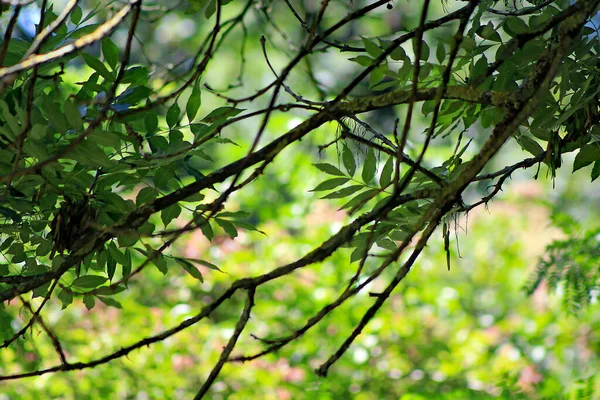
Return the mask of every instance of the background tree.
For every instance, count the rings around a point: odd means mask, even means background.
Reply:
[[[473,378],[464,367],[444,367],[445,358],[460,357],[460,345],[439,331],[416,336],[394,365],[410,364],[412,384],[365,387],[364,369],[343,364],[343,355],[351,350],[355,362],[365,361],[367,343],[393,337],[421,320],[406,314],[407,323],[387,321],[387,333],[362,335],[373,324],[382,328],[377,316],[395,296],[410,305],[412,291],[430,291],[428,301],[451,302],[457,295],[444,286],[428,288],[433,277],[465,274],[452,259],[453,235],[469,212],[491,201],[520,169],[553,182],[569,153],[575,153],[573,171],[590,166],[592,181],[600,175],[600,148],[595,130],[598,119],[598,36],[593,22],[600,0],[522,2],[470,1],[438,3],[324,1],[242,2],[215,0],[182,3],[140,1],[103,3],[90,1],[4,1],[5,34],[0,51],[0,204],[3,263],[0,268],[1,332],[4,348],[1,380],[10,380],[15,396],[37,389],[18,385],[30,378],[71,371],[97,371],[108,363],[107,375],[72,386],[73,397],[133,396],[144,373],[151,397],[227,396],[227,391],[255,395],[259,393],[218,379],[225,365],[267,359],[279,351],[289,352],[279,360],[314,368],[308,387],[304,369],[292,370],[286,380],[298,380],[298,395],[337,396],[360,392],[367,398],[445,392],[447,397],[503,394],[532,396],[541,367],[510,374]],[[526,288],[532,294],[542,283],[561,288],[567,309],[574,312],[594,300],[598,287],[597,234],[559,212],[553,218],[569,237],[553,244]],[[428,243],[440,247],[442,264],[415,284],[401,285]],[[286,214],[308,216],[319,194],[335,207],[316,216],[330,223],[317,231],[291,225],[280,228]],[[199,365],[193,377],[172,376],[173,383],[161,382],[160,349],[172,346],[176,337],[184,337],[169,354],[175,372]],[[534,390],[554,397],[560,390],[560,373],[548,368],[549,379]],[[53,386],[42,383],[41,391],[64,396],[65,384],[79,372],[69,372]],[[492,323],[476,302],[461,308],[488,328]],[[326,338],[327,349],[302,345],[308,334]],[[182,243],[201,236],[212,244],[185,249]],[[522,347],[517,336],[487,343],[490,349],[504,341]],[[334,371],[339,362],[343,381],[321,379]],[[214,351],[207,355],[197,338],[214,342]],[[592,397],[594,379],[576,389]],[[447,322],[460,324],[461,318],[448,310]],[[322,181],[306,189],[316,170]],[[429,347],[432,357],[422,357],[419,346]],[[525,282],[504,282],[513,290]],[[117,318],[127,321],[123,328],[111,321]],[[515,152],[514,141],[527,153]],[[335,315],[344,325],[330,324]],[[136,356],[135,371],[127,360]],[[431,239],[437,230],[443,240]]]

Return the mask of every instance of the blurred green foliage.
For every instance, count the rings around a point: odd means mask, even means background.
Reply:
[[[209,391],[210,399],[488,399],[594,399],[600,366],[598,290],[597,190],[587,181],[598,176],[597,134],[589,124],[591,108],[578,106],[598,95],[594,52],[583,38],[575,49],[582,63],[563,67],[557,102],[572,99],[564,109],[548,100],[489,166],[491,172],[524,157],[549,153],[541,172],[516,171],[507,185],[507,194],[469,213],[446,217],[450,235],[435,234],[414,268],[359,337],[323,379],[314,371],[349,335],[394,274],[397,263],[308,332],[279,351],[253,361],[227,364]],[[104,112],[111,116],[60,161],[2,185],[2,250],[1,278],[28,277],[57,270],[68,254],[47,257],[54,250],[70,252],[91,225],[68,220],[69,199],[89,199],[91,219],[103,227],[117,225],[124,215],[205,178],[233,160],[245,158],[261,121],[256,118],[230,125],[230,121],[268,106],[265,97],[238,106],[221,97],[249,96],[275,79],[265,64],[264,52],[277,71],[295,52],[294,42],[306,33],[282,2],[221,2],[224,22],[249,8],[243,29],[232,29],[216,60],[199,79],[171,101],[143,108],[181,86],[194,70],[215,18],[215,0],[174,5],[165,1],[145,4],[127,68],[118,72],[128,34],[125,26],[85,51],[41,66],[37,72],[44,76],[63,71],[51,79],[38,80],[23,158],[13,164],[14,148],[0,148],[1,175],[6,177],[16,166],[27,168],[64,150]],[[371,208],[388,195],[395,158],[339,135],[345,129],[374,141],[365,127],[349,119],[328,123],[285,150],[252,183],[231,195],[210,221],[167,246],[165,232],[206,216],[206,206],[227,191],[229,181],[219,182],[156,213],[135,232],[121,232],[61,278],[61,283],[44,307],[43,320],[60,341],[68,360],[92,361],[179,324],[219,297],[234,281],[267,272],[305,256],[352,220],[350,213]],[[233,332],[246,299],[238,292],[203,320],[170,337],[93,368],[1,382],[0,400],[51,398],[80,399],[188,399],[198,392]],[[262,341],[289,335],[340,295],[352,280],[365,248],[353,243],[322,261],[258,287],[251,318],[233,354],[249,356],[264,349]],[[360,55],[322,51],[292,72],[287,83],[303,97],[324,100],[341,90],[389,46],[389,36],[415,28],[421,5],[397,0],[392,7],[352,22],[335,36],[336,41],[365,48]],[[448,180],[457,175],[487,137],[483,132],[502,118],[500,107],[467,106],[451,100],[443,103],[436,140],[426,152],[434,173]],[[564,0],[525,21],[514,16],[497,25],[481,20],[464,43],[453,84],[483,76],[493,47],[547,21],[570,4]],[[56,344],[39,323],[0,352],[0,375],[23,373],[58,365]],[[124,5],[81,1],[70,17],[41,48],[47,52],[85,36]],[[385,68],[377,68],[351,92],[351,98],[409,86],[411,42],[390,55]],[[15,141],[26,117],[24,77],[2,93],[1,144]],[[423,41],[423,85],[437,84],[455,31],[442,26]],[[502,68],[493,88],[513,91],[543,51],[546,41],[539,37]],[[15,298],[0,309],[0,338],[7,340],[28,321],[32,313]],[[273,113],[259,142],[268,143],[305,120],[314,110]],[[3,66],[17,64],[30,44],[27,21],[20,21],[20,36],[11,40]],[[405,112],[405,105],[391,110],[377,109],[364,118],[376,129],[390,135],[395,117]],[[371,274],[400,238],[383,233],[362,271]],[[406,234],[424,210],[425,200],[398,216],[396,235]],[[561,141],[547,135],[549,120],[559,125],[564,139],[583,129],[593,132],[561,149]],[[334,0],[322,23],[328,26],[359,5]],[[423,131],[434,108],[431,101],[420,104],[412,124]],[[429,18],[440,18],[461,4],[434,2]],[[465,194],[466,201],[478,201],[489,188],[480,181]],[[118,89],[104,111],[103,101],[119,77],[127,87]],[[423,174],[418,174],[411,189],[436,186]],[[472,123],[471,146],[449,134],[460,128],[460,139]],[[414,159],[423,140],[417,136],[406,149]],[[563,154],[578,149],[577,155],[563,155],[576,172],[560,170]],[[32,304],[39,305],[49,286],[34,290]],[[57,18],[58,3],[48,10],[46,24]],[[318,11],[317,2],[301,4],[314,17]],[[151,258],[152,262],[139,275],[128,276]],[[66,245],[55,246],[61,235],[72,236]],[[270,41],[263,51],[260,38],[266,33]],[[57,214],[68,224],[58,230]],[[295,100],[289,93],[281,94],[285,101]],[[115,291],[106,288],[122,279]],[[2,291],[13,287],[2,280]],[[3,28],[11,14],[3,14]]]

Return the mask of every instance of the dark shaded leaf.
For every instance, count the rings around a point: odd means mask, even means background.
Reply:
[[[238,236],[237,230],[234,225],[230,222],[219,218],[215,218],[215,220],[219,226],[221,226],[230,237],[232,239],[233,239]]]
[[[102,296],[97,296],[98,299],[103,303],[108,306],[120,309],[122,308],[122,305],[117,301],[111,298]]]
[[[591,173],[591,180],[592,182],[598,178],[599,175],[600,177],[600,161],[596,161],[594,164],[594,166]]]
[[[93,296],[89,295],[85,295],[83,298],[84,305],[85,305],[87,310],[91,310],[95,305],[95,300]]]
[[[92,289],[102,285],[108,280],[105,276],[91,275],[87,275],[75,279],[71,284],[72,286],[84,289]]]
[[[194,86],[191,93],[186,105],[186,112],[189,122],[193,121],[201,105],[201,92],[197,82]]]
[[[65,289],[64,289],[59,292],[57,297],[62,303],[62,308],[63,310],[69,305],[73,302],[73,294]]]
[[[140,190],[137,195],[136,200],[136,205],[139,206],[142,204],[150,202],[157,198],[158,194],[157,190],[151,187],[145,187]]]
[[[167,112],[166,119],[167,124],[169,128],[173,128],[177,123],[179,119],[180,113],[180,109],[177,102],[174,102],[169,108]]]
[[[386,163],[383,168],[379,179],[380,185],[383,188],[387,187],[391,182],[393,173],[394,171],[394,157],[390,156],[386,162]]]
[[[107,37],[102,40],[102,52],[106,61],[113,71],[116,67],[119,61],[119,52],[117,46],[113,43],[111,39]]]
[[[356,165],[354,157],[354,155],[350,149],[349,150],[348,146],[344,145],[342,152],[342,159],[344,166],[350,177],[354,176],[355,171],[356,169]]]
[[[80,23],[83,14],[80,6],[76,5],[71,12],[70,18],[72,23],[76,25]]]
[[[167,225],[168,226],[171,221],[179,216],[181,212],[181,208],[178,204],[174,204],[166,208],[161,211],[161,219],[166,228]]]
[[[369,147],[369,150],[363,166],[362,173],[362,178],[366,185],[367,184],[372,181],[375,175],[377,168],[377,163],[373,149]]]
[[[94,57],[86,53],[81,53],[84,60],[87,65],[96,71],[107,80],[112,80],[113,78],[111,73],[101,61]]]
[[[573,172],[590,164],[599,160],[600,160],[600,142],[595,142],[587,145],[583,146],[575,158],[573,166]]]
[[[183,269],[196,279],[200,280],[202,282],[204,281],[201,272],[197,269],[198,268],[185,259],[177,257],[175,257],[175,261],[183,267]]]

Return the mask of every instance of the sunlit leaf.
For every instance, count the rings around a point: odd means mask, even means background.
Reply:
[[[341,171],[336,167],[330,164],[324,163],[318,163],[313,165],[323,172],[330,175],[339,176],[344,176],[344,173]]]
[[[315,192],[320,191],[330,190],[342,185],[348,182],[348,178],[335,178],[324,181],[318,185],[318,186],[311,190]]]

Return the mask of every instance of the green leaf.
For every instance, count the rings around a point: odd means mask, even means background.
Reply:
[[[405,50],[400,46],[399,46],[394,49],[390,55],[390,57],[394,60],[398,60],[407,61],[408,57]]]
[[[473,65],[472,64],[471,77],[469,78],[473,79],[478,78],[476,77],[483,76],[487,71],[488,65],[488,61],[485,55],[482,55],[477,62]]]
[[[149,71],[147,67],[139,66],[128,68],[125,72],[121,81],[122,84],[129,83],[135,85],[145,85],[148,81],[149,75]]]
[[[175,257],[175,261],[183,267],[183,269],[196,279],[200,280],[202,282],[204,281],[201,272],[191,263],[183,258]]]
[[[168,183],[175,175],[176,170],[175,165],[171,164],[160,168],[155,172],[154,177],[154,183],[157,188],[161,188],[166,187]]]
[[[149,97],[147,96],[153,91],[149,87],[143,86],[137,86],[132,88],[128,88],[127,90],[117,97],[117,104],[128,105],[136,104]]]
[[[71,284],[71,286],[84,289],[92,289],[102,285],[108,280],[105,276],[91,275],[87,275],[75,279]]]
[[[105,268],[109,254],[107,251],[101,251],[96,257],[96,266],[98,271],[103,271]]]
[[[376,244],[381,248],[392,251],[395,251],[397,248],[396,244],[391,240],[387,238],[384,238],[377,241]]]
[[[188,261],[192,261],[191,262],[200,264],[210,269],[215,270],[220,272],[224,272],[223,271],[219,269],[216,265],[209,262],[205,260],[199,259],[195,259],[187,258]]]
[[[367,250],[364,245],[361,245],[354,249],[355,250],[351,253],[350,260],[351,263],[361,260],[364,256],[367,251]]]
[[[81,53],[83,57],[86,64],[106,79],[111,81],[113,78],[111,73],[102,62],[98,59],[86,53]]]
[[[51,282],[48,282],[44,284],[40,286],[39,286],[32,291],[33,298],[42,297],[46,297],[48,293],[48,291],[50,287]]]
[[[83,298],[84,305],[85,305],[87,310],[91,310],[95,305],[95,300],[93,296],[89,295],[85,295]]]
[[[187,2],[189,3],[187,8],[185,12],[185,14],[191,14],[195,13],[199,11],[207,4],[209,0],[197,0],[193,2]]]
[[[233,239],[238,236],[237,230],[234,225],[230,222],[219,218],[215,218],[215,220],[219,226],[221,226],[230,237],[232,239]]]
[[[346,183],[350,179],[346,178],[333,178],[320,183],[318,186],[311,190],[312,191],[314,192],[330,190],[342,185]]]
[[[422,39],[421,44],[421,54],[420,58],[421,62],[427,62],[429,58],[430,54],[430,49],[426,41]],[[416,56],[417,41],[416,37],[415,39],[414,37],[412,44],[413,42],[413,51]]]
[[[29,133],[28,137],[35,140],[42,140],[46,135],[48,130],[47,126],[40,124],[35,124],[31,129],[30,133]]]
[[[65,114],[66,119],[70,126],[79,132],[83,131],[83,120],[76,105],[71,101],[66,101],[63,106]]]
[[[114,242],[112,242],[108,245],[108,249],[109,253],[113,258],[116,262],[122,265],[126,263],[127,262],[127,258],[125,254],[120,250],[119,249]]]
[[[166,208],[161,211],[161,219],[165,227],[167,227],[171,221],[179,216],[181,212],[181,208],[178,204],[174,204]]]
[[[101,286],[103,287],[97,289],[94,291],[96,294],[100,294],[105,295],[121,293],[121,292],[125,291],[125,287],[121,286],[109,287],[111,286]]]
[[[390,156],[386,162],[384,166],[379,179],[380,185],[383,188],[387,187],[391,182],[392,178],[392,175],[394,171],[394,157]]]
[[[110,255],[107,256],[107,261],[106,270],[109,281],[112,281],[112,277],[113,278],[116,271],[116,268],[117,264],[115,259]]]
[[[349,209],[351,214],[355,212],[357,208],[367,203],[367,201],[374,197],[381,192],[379,189],[372,189],[359,193],[340,208],[340,210],[345,209]]]
[[[63,262],[64,262],[64,256],[60,255],[56,255],[52,261],[52,271],[55,271],[61,267]]]
[[[324,163],[317,163],[312,165],[314,165],[314,166],[323,172],[330,175],[339,176],[345,176],[345,174],[336,167],[330,164]]]
[[[111,39],[107,37],[102,40],[102,52],[106,61],[113,71],[114,71],[119,61],[119,51],[117,46],[113,43]]]
[[[590,144],[583,146],[575,158],[573,168],[573,172],[590,164],[593,162],[600,160],[600,142],[595,142]]]
[[[591,174],[591,180],[592,182],[598,178],[599,175],[600,177],[600,161],[596,161],[594,164]]]
[[[363,167],[362,172],[362,178],[366,185],[374,178],[377,168],[376,164],[377,164],[373,149],[369,148]]]
[[[150,202],[157,198],[158,194],[157,190],[151,187],[145,187],[140,190],[137,195],[136,200],[136,205],[139,206],[142,204]]]
[[[40,243],[36,249],[36,255],[42,257],[40,256],[45,256],[50,253],[53,247],[53,242],[49,240],[45,240]]]
[[[214,237],[214,232],[211,226],[209,221],[207,221],[204,217],[200,216],[196,216],[195,218],[196,222],[200,227],[201,231],[202,231],[204,236],[211,242]]]
[[[64,309],[73,302],[73,293],[64,289],[59,292],[57,297],[62,303],[62,309]]]
[[[19,222],[23,219],[22,218],[18,213],[11,209],[3,206],[0,206],[0,214],[4,216],[5,218],[9,218],[13,221],[15,222]],[[7,242],[5,240],[5,242],[3,244]]]
[[[383,68],[387,68],[386,67],[382,67],[380,66],[371,71],[370,75],[369,76],[369,88],[372,89],[378,84],[385,78],[385,76]]]
[[[159,253],[157,253],[155,257],[152,260],[153,263],[157,268],[163,275],[166,275],[168,271],[168,267],[167,262],[163,254]]]
[[[201,120],[204,122],[212,123],[217,121],[224,120],[232,116],[238,115],[240,113],[244,111],[244,109],[238,109],[234,107],[221,107],[216,109],[211,112],[205,117]]]
[[[536,156],[543,152],[544,150],[535,140],[527,136],[523,135],[521,135],[517,140],[523,149],[535,156]]]
[[[496,29],[491,21],[485,26],[479,27],[476,34],[484,39],[497,42],[501,42],[502,40]]]
[[[72,9],[70,17],[71,21],[73,24],[78,25],[81,20],[83,14],[80,6],[77,5]]]
[[[4,251],[12,245],[15,239],[13,237],[9,236],[4,240],[0,246],[0,251]]]
[[[445,58],[446,54],[445,48],[443,43],[439,43],[437,46],[436,51],[436,58],[440,64],[442,64]]]
[[[167,112],[166,119],[167,125],[171,128],[176,125],[179,119],[180,113],[180,109],[176,100],[169,108]]]
[[[156,113],[151,111],[151,112],[147,113],[144,118],[144,125],[148,133],[155,133],[158,127],[158,117]]]
[[[79,144],[66,156],[84,165],[96,168],[101,167],[111,167],[112,165],[111,161],[102,148],[88,140],[85,140]]]
[[[126,262],[122,265],[122,274],[124,277],[129,275],[131,273],[132,267],[132,260],[131,253],[128,247],[125,251]]]
[[[505,31],[511,36],[515,36],[527,32],[528,28],[527,24],[519,17],[514,16],[512,17],[508,17],[504,22],[503,26]]]
[[[339,190],[335,192],[329,194],[323,197],[320,198],[322,199],[332,199],[343,198],[356,193],[360,190],[364,188],[364,186],[362,185],[353,185],[348,187]]]
[[[122,308],[122,305],[117,301],[111,298],[102,296],[96,296],[98,299],[106,305],[112,307],[120,309]]]
[[[95,129],[88,137],[89,141],[101,146],[106,147],[110,147],[115,150],[119,150],[121,146],[121,138],[120,134],[103,130]]]
[[[186,107],[186,112],[189,122],[192,122],[196,115],[201,105],[201,92],[197,81],[192,90],[192,92],[187,102]]]
[[[356,165],[354,157],[354,155],[350,149],[349,150],[348,146],[344,145],[342,152],[342,159],[344,166],[350,177],[354,176],[355,171],[356,169]]]
[[[373,59],[367,56],[363,55],[359,55],[359,56],[351,58],[348,59],[348,60],[356,63],[364,67],[368,67],[373,64]]]
[[[226,218],[238,219],[242,219],[249,218],[253,215],[250,213],[245,211],[239,210],[240,211],[230,212],[223,212],[219,214],[219,217],[223,218],[228,217]]]
[[[383,54],[383,50],[375,43],[365,38],[362,38],[363,43],[368,54],[374,58],[376,58]]]
[[[210,0],[205,10],[205,17],[208,19],[215,13],[216,9],[216,0]]]

